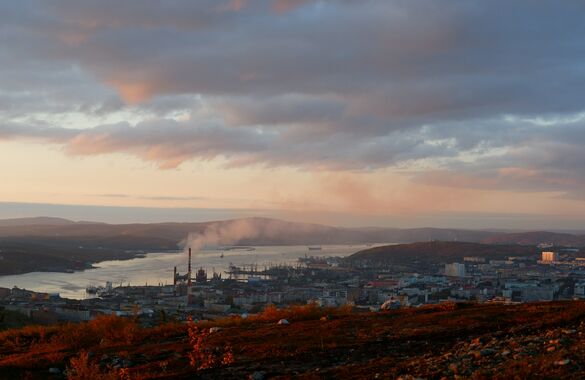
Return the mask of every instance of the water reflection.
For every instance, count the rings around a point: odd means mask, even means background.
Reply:
[[[182,252],[175,253],[148,253],[146,257],[123,261],[107,261],[95,264],[98,268],[72,273],[36,272],[19,275],[5,276],[0,276],[0,287],[10,288],[14,286],[40,292],[60,293],[62,297],[82,299],[86,297],[85,288],[89,285],[104,285],[106,281],[111,281],[115,285],[125,284],[144,285],[172,284],[173,267],[177,266],[179,272],[184,274],[187,270],[187,255]],[[319,256],[347,256],[367,247],[363,245],[323,245],[321,251],[309,251],[307,246],[267,246],[257,247],[252,251],[229,250],[223,251],[213,250],[194,252],[193,263],[194,269],[201,267],[211,271],[222,272],[227,270],[230,262],[238,266],[254,264],[258,264],[259,269],[265,265],[296,262],[298,258],[306,255]]]

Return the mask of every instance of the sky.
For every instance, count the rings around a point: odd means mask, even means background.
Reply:
[[[0,218],[48,214],[79,219],[117,222],[174,220],[183,221],[249,216],[271,216],[339,225],[432,226],[436,227],[584,229],[585,221],[585,9],[584,1],[454,0],[334,0],[166,0],[85,0],[22,0],[0,4]]]

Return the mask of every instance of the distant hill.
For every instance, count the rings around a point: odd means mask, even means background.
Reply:
[[[418,260],[431,260],[438,255],[456,259],[488,252],[491,256],[520,255],[536,250],[531,247],[543,242],[550,242],[560,246],[585,246],[585,236],[546,232],[507,233],[456,229],[424,228],[405,229],[387,228],[346,228],[265,218],[250,218],[193,223],[111,224],[92,222],[76,222],[61,218],[40,217],[0,220],[0,249],[5,257],[0,271],[4,274],[51,270],[56,267],[63,269],[80,269],[88,264],[108,259],[135,257],[137,251],[168,251],[190,246],[196,249],[206,246],[247,245],[308,245],[386,243],[421,243],[417,245],[379,248],[375,252],[383,252],[379,258],[390,254],[393,260],[402,257]],[[370,250],[358,255],[370,255]]]
[[[556,246],[583,247],[585,246],[585,235],[577,235],[566,233],[561,233],[541,231],[537,231],[535,232],[511,233],[493,235],[483,239],[482,242],[492,244],[510,244],[533,245],[537,245],[541,243],[551,243]]]
[[[118,260],[131,259],[141,252],[137,249],[131,251],[120,248],[103,247],[91,242],[73,240],[45,238],[39,239],[29,238],[25,239],[4,238],[0,240],[0,275],[18,274],[39,271],[61,272],[65,271],[86,269],[93,263],[109,260]]]
[[[401,264],[410,263],[418,261],[428,264],[460,261],[467,256],[472,256],[483,257],[487,259],[504,259],[510,256],[537,256],[540,251],[534,246],[484,244],[468,242],[450,242],[434,241],[432,242],[423,242],[408,244],[382,246],[360,251],[348,257],[348,260],[353,261],[366,260]]]
[[[126,248],[131,248],[133,243],[142,246],[145,241],[157,241],[151,249],[166,249],[171,245],[176,246],[185,240],[189,235],[216,234],[215,239],[225,239],[220,244],[261,245],[301,245],[324,244],[405,243],[437,241],[470,242],[493,244],[510,244],[535,245],[545,242],[550,242],[559,246],[570,246],[585,247],[585,235],[542,231],[532,232],[509,233],[484,230],[449,229],[443,228],[416,228],[404,229],[375,227],[363,228],[348,228],[306,223],[300,223],[260,217],[196,223],[109,224],[94,222],[75,222],[67,219],[45,217],[0,220],[0,237],[44,237],[85,239],[118,248],[120,243]]]
[[[134,257],[140,251],[168,251],[190,246],[196,250],[205,246],[244,245],[297,245],[354,244],[396,242],[410,242],[424,240],[482,240],[494,234],[489,232],[431,228],[411,229],[371,228],[344,228],[305,223],[298,223],[266,218],[251,218],[194,223],[123,224],[119,225],[87,222],[75,222],[64,219],[43,217],[4,221],[0,226],[0,275],[35,271],[76,270],[86,268],[88,264],[111,259],[126,259]]]
[[[164,223],[142,224],[112,224],[85,222],[76,222],[55,218],[29,218],[0,222],[0,237],[35,237],[86,238],[92,240],[102,240],[104,244],[124,237],[127,241],[154,238],[162,239],[166,247],[170,242],[177,244],[186,239],[189,234],[203,234],[207,232],[216,233],[233,244],[265,245],[346,244],[393,242],[403,243],[434,240],[455,241],[479,241],[495,234],[494,232],[451,229],[425,228],[407,229],[381,228],[344,228],[315,224],[291,222],[266,218],[249,218],[198,223]]]
[[[34,217],[30,218],[26,218],[4,219],[0,219],[0,227],[12,227],[29,226],[36,225],[57,226],[61,226],[75,224],[73,221],[61,218],[49,217]]]

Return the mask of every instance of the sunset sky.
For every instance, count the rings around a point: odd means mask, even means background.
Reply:
[[[439,227],[585,229],[585,1],[366,0],[362,1],[244,0],[122,0],[19,0],[0,3],[0,218],[45,215],[117,222],[173,220],[184,221],[259,215],[340,225],[431,226]]]

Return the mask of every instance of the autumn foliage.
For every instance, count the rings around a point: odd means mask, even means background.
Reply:
[[[208,338],[211,333],[211,329],[199,328],[190,318],[188,321],[188,329],[189,341],[191,346],[191,350],[188,355],[190,364],[195,369],[200,370],[218,367],[232,364],[234,361],[233,348],[228,344],[213,347],[208,344]]]
[[[574,301],[517,305],[463,304],[446,304],[373,313],[356,313],[347,308],[322,308],[311,304],[280,309],[270,305],[261,312],[247,317],[236,316],[213,321],[169,323],[153,327],[143,327],[134,319],[106,316],[87,323],[43,327],[35,326],[0,333],[0,378],[63,379],[65,369],[69,379],[107,380],[248,378],[253,367],[280,378],[376,378],[395,378],[407,374],[424,378],[438,378],[464,374],[466,378],[490,378],[499,373],[513,379],[516,373],[526,377],[577,378],[585,373],[585,345],[582,338],[585,334],[585,302]],[[451,366],[451,355],[456,355],[461,363],[458,368]],[[50,377],[48,368],[61,370],[60,375]],[[289,325],[278,325],[279,319],[288,319]],[[482,367],[487,363],[494,368],[488,370]]]

